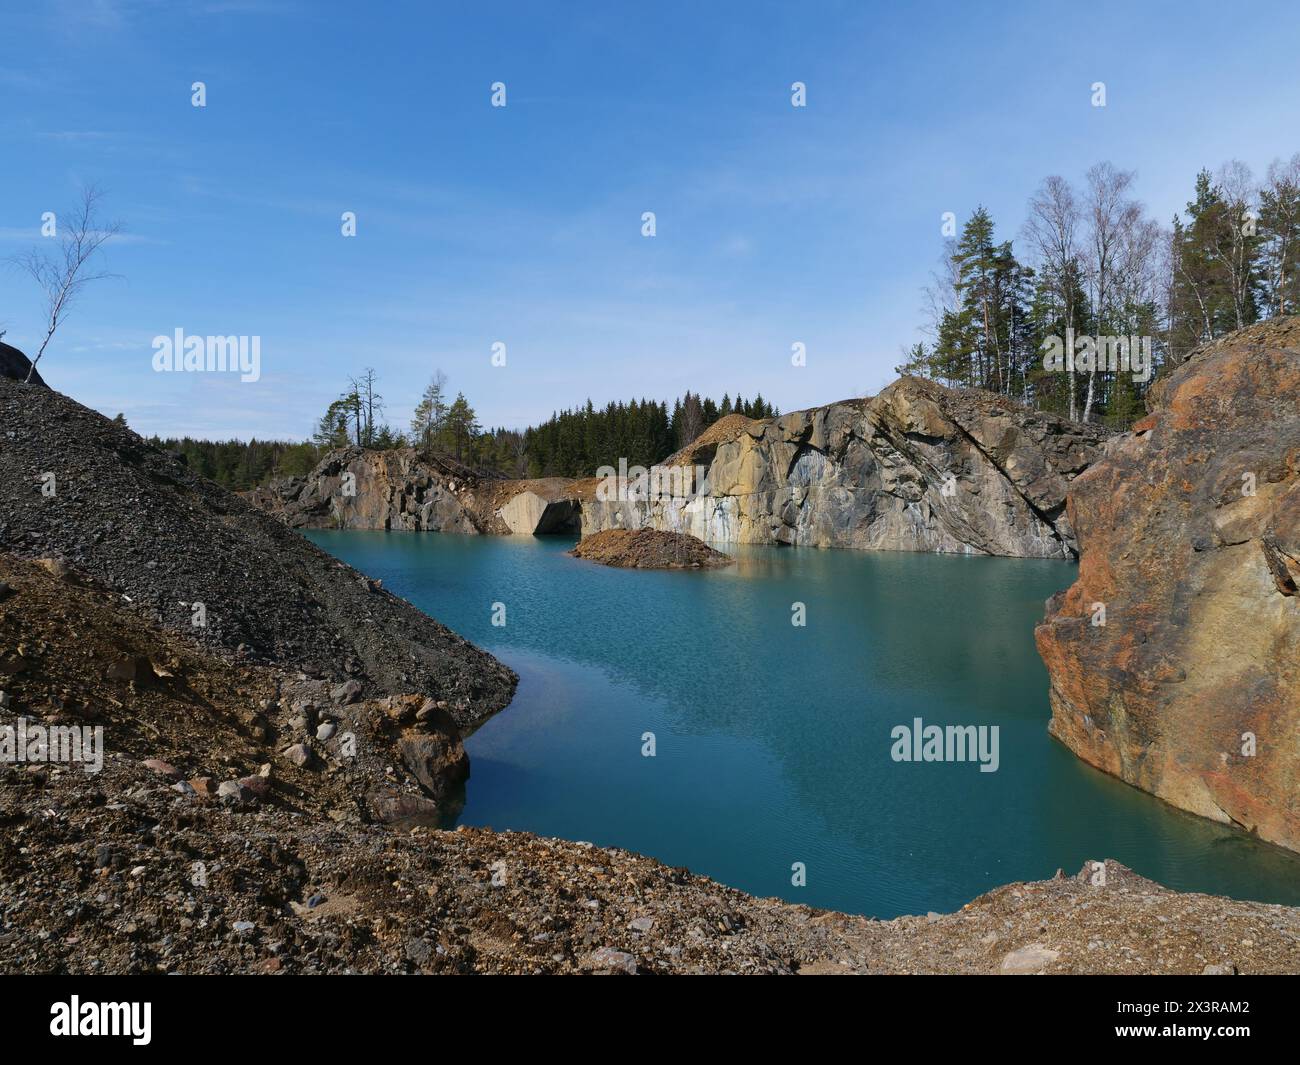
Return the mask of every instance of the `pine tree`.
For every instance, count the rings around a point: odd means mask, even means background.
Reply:
[[[412,440],[413,446],[427,452],[441,433],[447,414],[445,398],[446,375],[439,369],[434,374],[415,409],[411,424]]]

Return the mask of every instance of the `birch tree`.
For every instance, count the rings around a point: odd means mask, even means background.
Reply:
[[[15,259],[15,263],[35,280],[45,297],[44,336],[31,362],[26,380],[29,384],[37,367],[55,334],[88,284],[115,276],[109,272],[92,270],[89,265],[99,254],[104,245],[122,230],[120,222],[105,222],[100,217],[102,195],[96,186],[83,187],[79,204],[61,219],[54,219],[58,251],[50,252],[38,247]]]

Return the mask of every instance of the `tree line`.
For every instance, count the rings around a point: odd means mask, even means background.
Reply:
[[[396,429],[384,421],[386,403],[378,388],[378,373],[367,367],[329,404],[309,442],[214,440],[152,437],[150,443],[182,455],[192,470],[233,490],[248,490],[276,477],[306,475],[329,450],[352,446],[383,450],[412,447],[426,458],[452,459],[482,475],[515,478],[555,476],[572,477],[594,476],[597,469],[626,459],[629,465],[652,466],[688,444],[719,419],[735,412],[753,418],[774,417],[780,412],[759,394],[750,400],[725,394],[720,403],[689,391],[669,408],[666,401],[637,399],[596,408],[589,398],[582,406],[555,412],[545,423],[522,430],[480,427],[477,413],[461,391],[450,397],[445,373],[437,370],[421,394],[407,431]]]
[[[1029,200],[1017,250],[1012,240],[998,240],[992,216],[982,206],[946,241],[940,267],[926,293],[924,340],[906,351],[900,370],[957,385],[986,389],[1080,421],[1101,421],[1124,429],[1141,416],[1151,380],[1161,369],[1178,365],[1194,347],[1263,318],[1300,311],[1300,154],[1273,162],[1259,181],[1237,160],[1197,175],[1187,208],[1162,227],[1133,195],[1137,175],[1104,162],[1089,169],[1079,189],[1060,176],[1047,177]],[[1066,338],[1079,338],[1080,347],[1100,338],[1122,338],[1125,353],[1145,337],[1153,359],[1148,380],[1132,369],[1117,369],[1098,358],[1081,361],[1073,373],[1044,367],[1044,351]]]
[[[155,446],[179,455],[193,471],[231,490],[238,491],[251,489],[277,477],[307,474],[319,460],[322,451],[312,442],[247,440],[210,441],[190,438],[162,438],[154,435],[148,442]],[[120,414],[116,418],[122,424],[126,423]]]
[[[676,400],[670,412],[666,402],[643,399],[610,403],[597,410],[590,399],[583,406],[554,413],[547,421],[524,432],[523,448],[529,476],[591,477],[600,466],[617,466],[620,458],[625,458],[630,466],[653,466],[696,439],[705,430],[721,418],[736,413],[753,418],[775,417],[780,411],[757,394],[752,401],[725,394],[721,403],[688,391]]]

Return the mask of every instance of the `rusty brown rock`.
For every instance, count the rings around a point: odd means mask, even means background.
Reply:
[[[450,729],[438,729],[426,732],[406,732],[397,743],[398,751],[404,765],[416,778],[422,788],[434,799],[441,799],[469,778],[469,760],[454,726]]]
[[[1251,327],[1202,348],[1153,388],[1149,416],[1111,444],[1104,459],[1073,481],[1068,508],[1082,551],[1075,585],[1052,599],[1035,638],[1051,678],[1052,734],[1091,764],[1192,813],[1239,826],[1277,844],[1300,851],[1300,601],[1295,591],[1300,572],[1300,318],[1292,317]]]
[[[197,796],[210,799],[216,797],[217,793],[217,783],[214,778],[207,776],[201,776],[199,777],[191,778],[188,782],[191,787]]]

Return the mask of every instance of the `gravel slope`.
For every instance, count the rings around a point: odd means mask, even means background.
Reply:
[[[25,558],[56,557],[128,599],[143,618],[193,635],[244,660],[289,666],[323,679],[356,678],[373,692],[425,694],[447,702],[458,725],[467,731],[509,703],[518,678],[502,664],[233,494],[193,474],[183,463],[145,443],[139,436],[53,390],[25,386],[0,375],[0,549]],[[205,604],[207,627],[193,628],[192,603]],[[53,473],[56,495],[42,494],[43,477]]]

